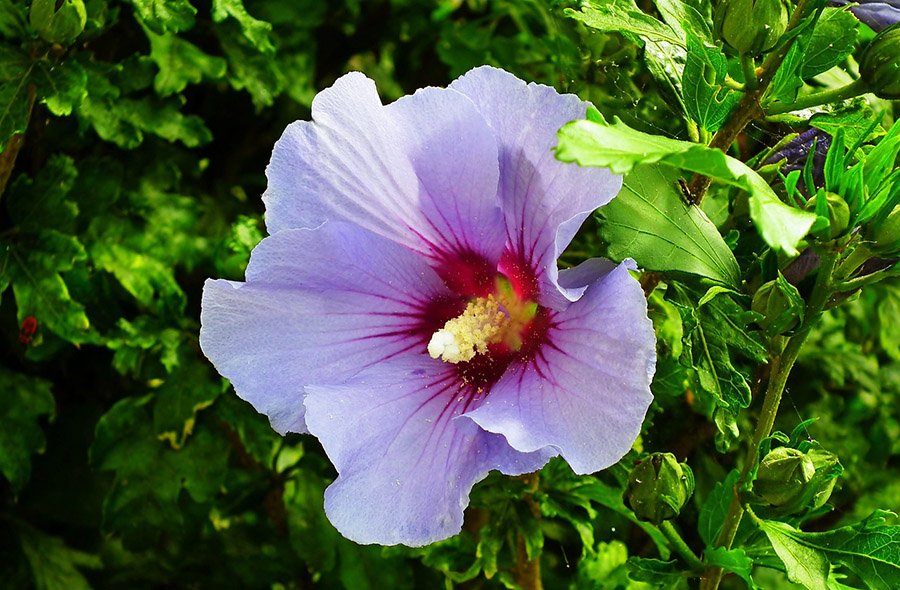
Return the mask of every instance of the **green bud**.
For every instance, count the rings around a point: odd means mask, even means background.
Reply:
[[[900,205],[896,205],[884,219],[874,224],[871,229],[871,238],[875,245],[875,250],[880,253],[894,253],[900,251]]]
[[[869,90],[877,96],[884,99],[900,99],[900,54],[900,22],[881,31],[871,42],[863,53],[860,63],[860,75],[862,79],[868,86]]]
[[[815,510],[823,506],[829,499],[834,489],[838,477],[843,470],[836,455],[819,448],[814,448],[806,452],[817,472],[810,485],[812,494],[811,509]]]
[[[779,507],[788,505],[802,499],[806,491],[806,484],[810,482],[815,474],[816,469],[811,459],[805,454],[799,450],[787,447],[778,447],[767,454],[760,464],[756,479],[753,484],[753,490],[755,494],[772,506]]]
[[[653,453],[649,458],[636,465],[630,474],[625,495],[626,501],[638,519],[658,524],[676,517],[694,491],[694,477],[688,465],[679,463],[672,453]]]
[[[833,239],[844,233],[849,224],[850,214],[849,206],[841,196],[831,192],[826,192],[826,198],[829,226],[813,231],[815,236],[825,240]],[[806,209],[812,211],[816,211],[817,199],[817,194],[807,202]]]
[[[50,43],[57,43],[63,45],[70,45],[84,29],[86,22],[86,10],[83,0],[34,0],[32,4],[29,19],[31,25],[42,39]]]
[[[751,303],[751,310],[764,316],[756,322],[771,335],[780,334],[791,329],[797,324],[798,318],[794,315],[787,314],[791,308],[788,298],[778,286],[776,281],[772,280],[762,285],[755,293]]]
[[[789,8],[786,0],[722,0],[717,6],[714,20],[716,35],[726,44],[740,54],[756,55],[771,50],[786,31],[789,20]]]

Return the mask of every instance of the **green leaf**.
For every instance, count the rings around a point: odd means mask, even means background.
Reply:
[[[55,403],[49,382],[10,371],[0,365],[0,383],[3,383],[3,393],[0,397],[0,422],[3,426],[0,430],[0,472],[11,484],[14,491],[20,492],[28,481],[31,473],[31,456],[36,453],[42,453],[45,448],[45,439],[43,431],[38,421],[43,416],[49,416],[52,420],[55,410]]]
[[[260,53],[251,47],[241,38],[226,34],[219,35],[222,48],[228,60],[229,70],[228,82],[236,90],[244,90],[249,93],[255,106],[259,109],[272,105],[275,98],[284,91],[285,81],[277,62],[270,57]]]
[[[225,59],[208,55],[191,43],[172,33],[157,35],[145,26],[145,32],[151,44],[150,58],[155,62],[159,69],[154,81],[154,89],[161,97],[181,92],[190,84],[200,83],[203,79],[216,80],[224,76],[226,69]]]
[[[98,556],[73,549],[67,545],[63,539],[46,534],[24,523],[18,523],[16,527],[18,531],[22,549],[30,565],[34,581],[34,590],[92,590],[80,569],[100,569],[104,565]]]
[[[707,549],[704,553],[704,562],[712,566],[720,567],[729,572],[734,573],[744,580],[750,590],[756,590],[758,587],[753,580],[751,575],[754,564],[752,560],[743,549],[726,549],[722,547]]]
[[[41,102],[47,105],[48,110],[56,116],[69,116],[87,95],[87,75],[81,64],[73,60],[68,60],[59,64],[40,62],[35,72],[35,76],[39,91]]]
[[[701,508],[698,520],[698,531],[702,539],[707,546],[713,545],[720,532],[730,505],[734,495],[734,488],[739,477],[739,471],[735,469],[730,472],[723,481],[716,482],[703,504]]]
[[[763,179],[745,164],[715,149],[696,144],[643,133],[632,129],[618,119],[612,124],[586,120],[569,123],[560,130],[557,157],[564,162],[576,162],[581,165],[607,167],[617,174],[624,174],[640,163],[658,163],[705,175],[749,192],[750,215],[763,239],[775,250],[793,256],[798,254],[797,247],[816,219],[815,214],[790,207],[782,202]]]
[[[826,71],[836,65],[840,64],[854,50],[859,30],[859,24],[856,18],[845,8],[825,8],[814,28],[805,50],[800,71],[802,78],[807,79]]]
[[[582,6],[580,12],[570,9],[565,10],[566,15],[582,22],[587,26],[598,31],[620,33],[644,48],[644,59],[648,69],[675,102],[684,108],[681,86],[681,82],[686,55],[684,31],[681,27],[673,28],[640,10],[633,0],[613,0],[600,2],[591,0]]]
[[[597,212],[601,222],[600,233],[607,245],[607,255],[618,262],[630,256],[642,267],[650,270],[683,272],[702,276],[735,287],[740,283],[740,270],[734,256],[715,227],[700,209],[685,204],[677,187],[677,175],[673,170],[657,165],[637,165],[624,180],[623,188],[616,198]]]
[[[710,9],[709,3],[704,0],[654,0],[654,4],[666,23],[682,37],[686,38],[688,33],[692,33],[702,41],[713,42],[711,20],[709,13]]]
[[[769,95],[782,103],[789,104],[795,101],[800,90],[803,86],[803,80],[800,74],[806,49],[813,29],[815,15],[806,18],[795,30],[796,36],[790,48],[776,73],[770,86]]]
[[[685,106],[689,115],[704,129],[711,132],[717,131],[728,117],[740,98],[740,93],[723,87],[728,70],[727,59],[722,50],[713,45],[707,45],[690,32],[687,37],[687,59],[684,67],[682,87],[684,95]]]
[[[74,162],[69,156],[55,155],[50,157],[46,164],[34,180],[23,174],[18,177],[9,190],[7,206],[11,220],[22,231],[28,233],[51,229],[69,233],[73,231],[78,212],[77,205],[68,197],[77,177],[77,172]]]
[[[9,39],[18,38],[24,38],[26,34],[26,4],[13,0],[0,0],[0,37]]]
[[[185,115],[179,110],[184,104],[183,96],[166,99],[144,98],[136,99],[122,97],[124,91],[110,81],[111,75],[122,68],[121,64],[108,71],[93,64],[88,70],[88,95],[77,109],[80,118],[93,127],[100,137],[125,149],[133,149],[142,143],[146,132],[173,142],[179,141],[188,147],[195,147],[209,142],[213,138],[199,116]]]
[[[30,76],[33,66],[26,55],[16,50],[6,47],[0,47],[0,151],[4,150],[8,141],[13,135],[24,132],[27,128],[29,117],[29,99],[28,99]]]
[[[182,369],[171,374],[157,391],[157,400],[153,409],[153,425],[159,439],[168,441],[172,449],[181,449],[194,430],[198,413],[212,405],[222,391],[215,381],[211,380],[207,366],[198,362],[189,362]]]
[[[181,449],[173,449],[165,436],[160,437],[153,425],[150,405],[155,397],[151,394],[138,398],[125,398],[114,405],[98,422],[90,455],[91,461],[98,470],[115,472],[115,481],[104,502],[103,511],[104,529],[121,534],[128,547],[143,548],[154,546],[162,531],[176,536],[181,533],[184,518],[178,503],[184,489],[195,502],[207,502],[220,491],[227,467],[228,453],[208,428],[197,428]]]
[[[99,268],[113,274],[122,286],[144,306],[159,313],[169,313],[178,314],[182,312],[185,304],[185,295],[175,279],[172,267],[157,259],[119,244],[98,241],[91,246],[90,252],[93,263]]]
[[[170,31],[176,32],[188,30],[193,27],[197,11],[188,0],[131,0],[142,22],[155,32],[161,34]]]
[[[798,542],[795,537],[798,531],[789,525],[774,521],[761,521],[760,525],[778,556],[784,564],[790,580],[801,585],[810,590],[828,590],[828,578],[830,570],[829,561],[822,552]]]
[[[275,49],[271,39],[272,24],[254,18],[247,12],[242,0],[213,0],[212,7],[213,22],[221,22],[230,17],[234,18],[240,25],[244,37],[260,52],[267,54],[275,54]]]
[[[833,111],[817,113],[810,120],[810,125],[827,133],[833,137],[837,135],[838,130],[843,130],[845,140],[849,145],[853,145],[864,140],[862,136],[870,125],[874,115],[864,98],[854,99],[849,107]]]
[[[627,565],[630,580],[651,584],[653,588],[657,588],[669,590],[683,589],[688,587],[684,572],[679,569],[675,560],[667,561],[633,556],[628,558]]]
[[[628,33],[643,41],[661,42],[684,47],[684,39],[669,26],[640,10],[633,0],[618,0],[604,1],[588,0],[580,12],[572,9],[566,9],[566,15],[582,22],[589,27],[604,32]]]
[[[21,240],[4,244],[0,240],[0,268],[5,268],[9,273],[16,301],[18,318],[20,322],[27,316],[35,316],[40,326],[45,327],[69,342],[76,344],[97,341],[97,335],[91,328],[83,306],[72,299],[67,285],[61,274],[73,269],[75,263],[86,259],[84,248],[76,238],[53,230],[45,230],[29,236]]]

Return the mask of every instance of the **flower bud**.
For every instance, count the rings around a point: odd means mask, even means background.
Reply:
[[[784,0],[722,0],[717,7],[715,14],[715,30],[718,37],[738,53],[754,56],[772,49],[787,29],[789,18],[788,3]]]
[[[50,43],[57,43],[63,45],[70,45],[84,29],[86,22],[86,10],[83,0],[34,0],[32,4],[29,19],[31,25],[42,39]]]
[[[829,226],[813,232],[818,237],[825,240],[833,239],[843,233],[847,228],[849,224],[850,214],[849,207],[842,197],[832,192],[826,192],[826,199],[828,213]],[[806,209],[812,211],[816,211],[817,196],[814,196],[807,202]]]
[[[764,316],[756,322],[771,335],[780,334],[793,328],[799,319],[795,315],[788,313],[792,307],[785,293],[778,286],[776,281],[772,280],[762,285],[755,293],[751,303],[751,310]]]
[[[753,490],[755,494],[772,506],[779,507],[788,505],[802,499],[806,491],[806,484],[810,482],[815,474],[816,469],[811,459],[805,454],[799,450],[787,447],[778,447],[767,454],[760,464],[756,479],[753,484]]]
[[[674,455],[670,453],[653,453],[649,458],[636,465],[630,474],[625,495],[626,501],[638,519],[658,524],[676,517],[694,491],[694,477],[688,465],[678,463]]]
[[[877,96],[884,99],[900,99],[900,54],[900,24],[896,24],[877,34],[863,53],[860,63],[860,75],[863,81],[868,85],[868,89]]]
[[[900,251],[900,205],[896,205],[884,219],[874,224],[871,229],[871,238],[875,245],[875,250],[880,253],[892,253]]]

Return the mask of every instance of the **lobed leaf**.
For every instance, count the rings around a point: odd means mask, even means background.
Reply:
[[[816,218],[815,214],[790,207],[782,202],[762,178],[742,162],[728,156],[721,151],[696,144],[643,133],[632,129],[618,119],[612,124],[586,120],[570,122],[560,130],[557,157],[564,162],[576,162],[581,165],[607,167],[617,174],[629,173],[638,163],[658,163],[710,177],[745,190],[749,195],[750,215],[764,241],[775,250],[793,256],[798,254],[797,247],[801,239],[806,235]]]

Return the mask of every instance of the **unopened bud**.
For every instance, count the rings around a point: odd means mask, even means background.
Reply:
[[[815,474],[816,469],[811,459],[804,453],[796,449],[785,447],[778,447],[767,454],[760,464],[756,479],[753,484],[753,490],[756,495],[772,506],[779,507],[788,505],[802,499],[806,491],[806,486],[812,479]]]
[[[860,63],[860,77],[867,85],[869,90],[877,96],[884,99],[900,99],[900,44],[900,24],[896,24],[880,32],[870,43],[863,54]]]
[[[785,32],[789,21],[789,9],[786,0],[722,0],[716,9],[714,23],[717,36],[738,53],[754,56],[772,49]]]
[[[825,240],[833,239],[844,233],[849,224],[850,214],[849,206],[841,196],[831,192],[826,192],[826,198],[829,226],[814,232],[814,235]],[[815,211],[816,209],[818,195],[811,198],[807,203],[806,208],[811,211]]]
[[[880,253],[888,253],[892,254],[900,251],[900,205],[896,205],[884,219],[874,224],[871,229],[871,238],[875,245],[875,250]]]
[[[672,453],[653,453],[649,458],[636,465],[630,474],[625,495],[626,501],[638,519],[658,524],[676,517],[693,493],[694,487],[694,476],[688,465],[678,462]]]
[[[756,322],[771,335],[781,334],[793,328],[799,322],[796,314],[791,313],[791,305],[788,298],[778,285],[776,280],[772,280],[762,285],[754,294],[751,304],[751,310],[763,316]]]

